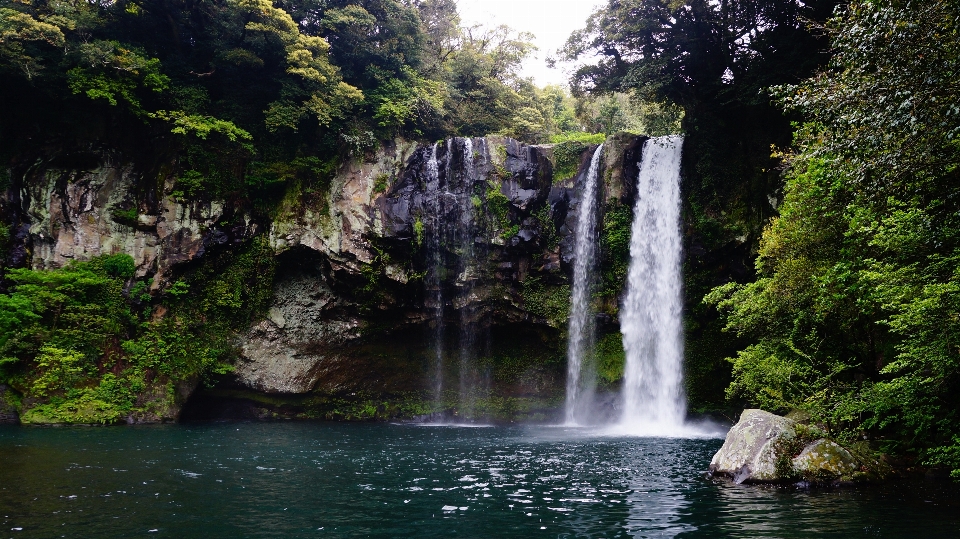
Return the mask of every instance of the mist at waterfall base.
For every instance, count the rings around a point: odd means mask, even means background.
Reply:
[[[585,436],[584,429],[533,426],[477,428],[307,422],[258,422],[189,424],[103,428],[76,427],[30,428],[0,425],[0,528],[4,537],[175,537],[179,538],[440,537],[502,538],[645,537],[750,538],[955,537],[960,525],[960,490],[953,484],[900,482],[855,489],[801,491],[794,488],[762,488],[706,478],[703,472],[722,441],[714,439]]]
[[[608,424],[607,434],[672,437],[699,437],[722,436],[726,429],[708,422],[687,422],[682,370],[683,358],[680,212],[680,162],[683,139],[679,135],[648,139],[644,144],[637,182],[637,190],[631,229],[630,258],[625,294],[620,309],[620,326],[625,354],[624,378],[616,414],[606,413],[594,398],[593,347],[595,343],[594,313],[590,305],[591,292],[596,279],[596,209],[600,160],[603,144],[596,149],[582,187],[577,216],[568,345],[568,371],[565,416],[566,426]]]

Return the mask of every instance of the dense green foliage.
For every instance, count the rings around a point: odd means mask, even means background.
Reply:
[[[531,313],[544,319],[552,326],[559,329],[564,327],[569,316],[570,300],[570,285],[555,286],[545,282],[542,278],[534,277],[529,277],[522,282],[522,295],[524,302],[524,308]]]
[[[183,399],[182,388],[189,392],[196,383],[230,371],[232,332],[243,328],[263,310],[272,286],[273,252],[257,241],[239,253],[214,256],[168,290],[160,305],[151,309],[150,281],[134,278],[134,260],[126,254],[104,256],[52,270],[12,269],[6,276],[13,285],[9,294],[0,295],[0,383],[7,383],[23,396],[23,422],[58,422],[111,423],[128,418],[153,420],[174,418]],[[151,316],[161,311],[170,311],[163,317]]]
[[[142,395],[154,378],[162,375],[165,381],[159,387],[195,376],[208,366],[197,364],[197,356],[190,353],[157,355],[146,361],[143,356],[125,354],[122,350],[136,345],[135,335],[145,322],[138,298],[132,291],[145,283],[133,279],[133,261],[127,254],[100,257],[88,262],[77,262],[59,270],[41,271],[14,268],[7,276],[14,285],[10,294],[0,296],[0,347],[2,351],[0,380],[17,389],[27,402],[23,422],[112,422],[133,413],[152,413],[163,418],[167,404],[165,391],[152,398]],[[157,369],[169,365],[171,360],[180,361],[172,368]]]
[[[190,199],[205,196],[271,199],[289,182],[317,183],[340,155],[367,151],[382,141],[400,135],[433,139],[453,135],[480,136],[496,132],[539,143],[560,132],[580,130],[571,98],[559,87],[538,88],[517,73],[521,62],[533,49],[528,37],[505,28],[461,27],[453,0],[310,0],[295,3],[243,0],[79,2],[29,0],[0,9],[0,99],[18,105],[0,113],[0,161],[16,170],[40,158],[113,150],[139,166],[148,184],[158,175],[175,173],[179,197]],[[175,160],[176,171],[163,168]]]
[[[757,262],[758,280],[747,285],[724,285],[707,298],[726,312],[728,327],[753,343],[734,357],[734,381],[728,393],[774,410],[804,409],[839,437],[870,437],[882,450],[916,457],[923,463],[950,466],[960,478],[960,347],[960,214],[958,182],[960,115],[956,104],[960,98],[960,10],[954,1],[854,2],[827,25],[836,52],[828,69],[799,85],[780,87],[775,91],[787,106],[805,113],[808,122],[796,131],[797,154],[791,156],[785,197],[780,216],[765,230]]]
[[[616,303],[626,283],[630,258],[630,238],[632,229],[633,209],[626,205],[619,202],[607,205],[600,235],[600,247],[602,251],[600,274],[601,281],[598,293]]]

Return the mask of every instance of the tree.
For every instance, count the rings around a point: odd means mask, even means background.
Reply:
[[[510,28],[502,25],[494,28],[471,27],[463,29],[458,50],[450,58],[445,76],[450,91],[447,104],[448,120],[454,133],[461,135],[477,136],[501,131],[508,127],[515,113],[524,106],[525,96],[532,97],[532,85],[520,79],[519,70],[522,61],[535,49],[529,40],[533,36],[523,33],[515,34]]]
[[[43,20],[38,20],[29,14],[6,8],[0,8],[0,58],[3,65],[16,66],[30,80],[42,67],[41,52],[36,50],[39,46],[60,47],[65,43],[65,38],[60,25],[68,28],[72,26],[72,22],[61,17],[52,16]]]
[[[458,49],[461,28],[455,0],[422,0],[416,3],[424,29],[426,39],[424,49],[422,53],[424,73],[431,77],[438,78],[450,56]]]

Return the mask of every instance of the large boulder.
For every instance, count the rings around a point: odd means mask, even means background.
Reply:
[[[777,469],[778,451],[783,443],[796,437],[796,423],[792,420],[758,409],[748,409],[743,412],[739,421],[728,433],[723,445],[713,458],[709,468],[712,473],[732,477],[736,483],[751,482],[770,482],[784,479]]]
[[[713,474],[730,477],[736,484],[745,483],[786,482],[804,480],[814,483],[854,479],[861,466],[860,462],[846,449],[835,442],[822,437],[823,433],[815,427],[799,423],[793,419],[779,416],[759,409],[748,409],[743,412],[739,421],[729,432],[722,447],[713,458],[709,469]]]

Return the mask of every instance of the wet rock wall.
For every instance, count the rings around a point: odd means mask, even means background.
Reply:
[[[400,394],[429,391],[436,348],[455,350],[466,332],[474,336],[479,369],[492,394],[509,397],[555,398],[562,390],[562,356],[572,252],[571,234],[580,202],[579,195],[592,147],[583,150],[577,175],[555,182],[555,147],[525,145],[506,137],[455,138],[429,145],[399,140],[343,163],[325,193],[309,195],[295,182],[271,211],[256,210],[242,200],[184,200],[175,196],[177,175],[170,173],[158,179],[140,177],[133,166],[116,157],[101,156],[97,165],[73,170],[42,161],[14,174],[0,207],[12,234],[5,263],[9,267],[53,268],[102,254],[128,253],[135,259],[138,277],[151,277],[156,298],[192,265],[214,252],[229,252],[256,238],[266,238],[276,256],[277,268],[269,309],[236,338],[236,373],[220,382],[223,388],[267,394]],[[621,135],[608,138],[604,160],[601,214],[613,205],[631,206],[643,137]],[[616,326],[616,308],[600,306],[606,326]],[[456,378],[456,362],[450,361],[448,378]],[[437,325],[447,328],[438,344]],[[155,316],[164,315],[158,300]]]

